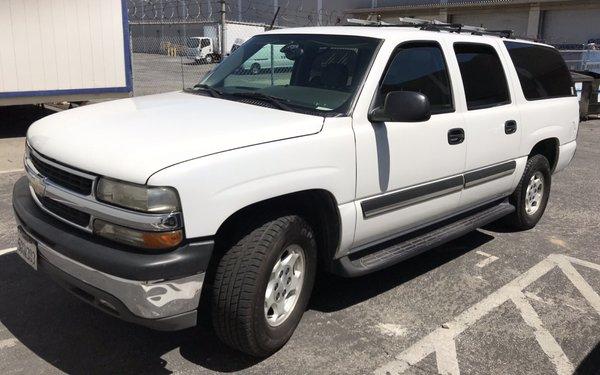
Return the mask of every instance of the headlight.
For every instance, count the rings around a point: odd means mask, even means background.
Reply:
[[[180,211],[180,206],[177,193],[174,189],[167,187],[151,187],[126,183],[105,178],[101,178],[97,184],[96,193],[97,199],[104,202],[118,206],[138,211],[150,213],[166,213]]]
[[[140,248],[161,250],[171,248],[177,246],[183,240],[183,234],[182,230],[177,230],[166,232],[145,232],[132,229],[109,223],[102,220],[96,219],[94,222],[94,233],[106,238]]]

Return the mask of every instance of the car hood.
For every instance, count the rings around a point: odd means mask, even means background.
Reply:
[[[136,183],[145,183],[152,174],[161,169],[184,161],[238,148],[318,133],[323,128],[323,117],[296,113],[237,102],[181,92],[171,93],[124,99],[96,104],[65,111],[43,118],[32,125],[27,133],[28,144],[40,153],[59,162],[93,173]]]

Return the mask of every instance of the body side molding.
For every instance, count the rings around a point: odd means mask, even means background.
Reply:
[[[510,161],[483,168],[475,171],[469,172],[464,174],[465,184],[465,188],[469,188],[492,180],[507,176],[513,174],[516,168],[516,161],[512,160]]]
[[[366,199],[361,204],[363,215],[366,219],[373,217],[426,201],[450,194],[500,178],[511,175],[516,171],[516,161],[511,160],[454,176],[412,187]]]
[[[364,217],[368,218],[382,214],[439,197],[462,190],[464,185],[464,179],[462,175],[456,176],[409,188],[381,196],[376,197],[362,202],[361,205]]]

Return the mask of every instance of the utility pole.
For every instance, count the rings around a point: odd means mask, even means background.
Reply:
[[[221,4],[220,13],[220,27],[221,41],[220,45],[221,51],[220,51],[222,59],[223,57],[224,59],[226,52],[226,45],[227,47],[226,40],[226,1],[224,0],[220,0],[220,6]]]

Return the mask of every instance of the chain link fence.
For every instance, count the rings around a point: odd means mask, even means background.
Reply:
[[[317,9],[317,1],[289,0],[270,1],[262,0],[229,0],[224,2],[225,34],[224,39],[221,30],[222,2],[213,0],[129,0],[128,7],[130,26],[131,44],[133,56],[134,95],[138,96],[179,90],[192,86],[197,83],[212,70],[221,59],[237,47],[255,35],[269,29],[272,25],[276,28],[342,24],[343,13],[339,10]],[[338,9],[345,9],[342,1]]]
[[[127,0],[133,58],[134,96],[144,95],[179,90],[193,86],[212,70],[220,60],[238,46],[255,35],[269,29],[271,25],[278,28],[344,24],[347,19],[343,11],[355,7],[368,7],[375,3],[369,0],[213,0]],[[545,43],[557,45],[571,70],[600,72],[600,43],[568,45],[558,40],[544,40]],[[459,0],[420,0],[410,3],[414,5],[445,3],[454,4]],[[223,12],[225,20],[225,39],[221,34],[221,25]],[[376,5],[383,6],[388,2],[379,0]],[[323,2],[334,9],[323,8]]]

